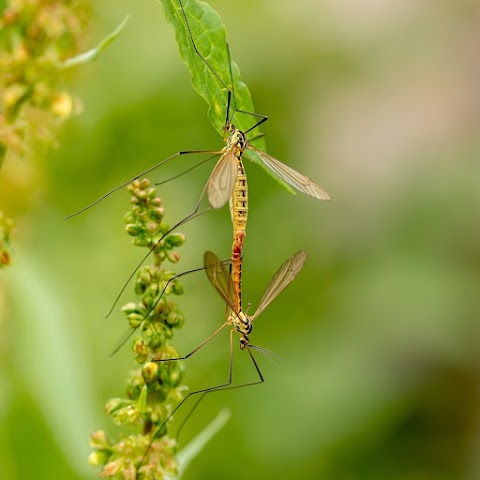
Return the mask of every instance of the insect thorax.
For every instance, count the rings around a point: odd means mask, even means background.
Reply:
[[[252,330],[252,324],[251,319],[243,312],[241,311],[237,314],[232,313],[230,317],[231,324],[232,324],[241,336],[245,336],[249,334]]]
[[[247,141],[244,133],[240,130],[235,128],[233,124],[230,124],[229,128],[227,129],[231,134],[228,140],[226,148],[227,151],[233,151],[236,157],[241,157],[247,145]]]

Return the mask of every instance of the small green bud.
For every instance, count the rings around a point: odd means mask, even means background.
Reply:
[[[95,452],[91,452],[88,458],[88,463],[92,466],[96,467],[105,464],[109,456],[110,455],[106,453],[108,452],[100,451],[93,451]]]
[[[143,333],[142,331],[144,337],[149,340],[152,336],[153,334],[151,326],[146,326],[145,328],[144,326]]]
[[[173,282],[172,289],[172,293],[176,295],[182,295],[184,292],[184,286],[177,282]]]
[[[160,315],[164,311],[165,305],[165,301],[162,297],[155,307],[154,312],[155,314]]]
[[[150,291],[155,298],[156,301],[159,291],[159,284],[157,283],[151,283],[148,288],[149,288]]]
[[[137,313],[132,313],[128,315],[127,316],[127,320],[131,328],[135,328],[139,326],[145,317],[141,314]]]
[[[169,384],[172,388],[177,387],[180,383],[182,379],[183,375],[183,366],[179,366],[173,370],[170,374],[169,379]]]
[[[134,290],[136,294],[136,295],[140,296],[144,294],[147,288],[146,285],[141,282],[137,279],[134,286]]]
[[[109,447],[109,443],[106,436],[105,432],[101,430],[93,432],[92,432],[90,436],[90,446],[93,448],[100,449],[107,448]]]
[[[139,313],[141,310],[141,308],[139,308],[138,304],[134,302],[130,302],[126,304],[121,308],[121,311],[127,315],[131,313]]]
[[[164,250],[163,251],[164,246],[164,242],[163,240],[155,250],[155,254],[159,262],[163,262],[165,260],[166,256],[166,254]]]
[[[178,358],[180,356],[179,353],[175,347],[171,345],[166,345],[160,350],[155,354],[155,359],[165,360],[166,359]]]
[[[159,227],[158,223],[154,222],[155,221],[151,221],[147,223],[146,228],[148,232],[152,235],[153,234],[157,231],[158,225]]]
[[[135,196],[139,199],[138,200],[142,201],[146,200],[148,196],[148,192],[144,190],[139,190],[135,192]]]
[[[136,384],[131,384],[127,386],[127,394],[129,399],[136,400],[138,399],[141,393],[142,389],[144,385],[139,385],[135,383]],[[144,382],[143,377],[142,378],[142,382]]]
[[[183,366],[178,362],[170,362],[162,364],[163,369],[162,367],[159,371],[159,379],[162,385],[168,387],[176,387],[180,382],[183,375]]]
[[[183,312],[177,310],[177,322],[175,326],[175,328],[182,328],[185,322],[185,318]]]
[[[177,323],[179,319],[179,318],[176,312],[170,312],[167,317],[165,321],[166,324],[170,326],[175,326]]]
[[[165,330],[163,326],[160,326],[160,329],[157,327],[152,330],[152,335],[149,341],[149,345],[150,349],[154,350],[164,345],[165,341]]]
[[[151,217],[156,220],[160,220],[164,217],[165,213],[165,209],[162,207],[158,207],[151,210]]]
[[[166,234],[170,229],[170,228],[169,224],[162,222],[159,227],[159,230],[161,234]]]
[[[109,415],[111,415],[128,405],[129,402],[123,399],[119,398],[111,398],[106,404],[104,408],[105,412]]]
[[[134,180],[134,181],[129,184],[128,183],[127,190],[131,193],[133,193],[138,187],[140,183],[138,180]]]
[[[143,296],[142,300],[144,305],[149,309],[154,305],[155,299],[155,294],[150,291],[152,290],[148,289]]]
[[[135,215],[131,212],[133,211],[128,211],[124,216],[124,223],[127,224],[135,223]]]
[[[136,402],[129,401],[124,407],[115,411],[111,415],[116,423],[120,425],[129,424],[133,423],[138,419],[139,415],[139,410]]]
[[[154,254],[155,255],[158,257],[163,256],[161,260],[162,260],[165,258],[165,254],[163,251],[165,245],[165,241],[164,239],[159,242],[158,243],[158,239],[155,243]]]
[[[137,278],[138,278],[138,282],[144,285],[147,285],[151,283],[151,275],[149,271],[145,269],[141,271],[140,271]]]
[[[167,253],[167,257],[170,262],[173,263],[178,263],[179,259],[180,261],[180,256],[177,252],[173,252],[171,251]]]
[[[178,247],[183,245],[185,243],[186,239],[185,235],[181,233],[173,233],[175,234],[171,234],[166,237],[166,243],[174,247]]]
[[[138,237],[134,238],[133,242],[135,246],[140,246],[145,247],[149,246],[149,242],[150,243],[148,239],[142,236],[140,237]]]
[[[126,225],[125,229],[128,235],[132,236],[136,236],[142,233],[143,233],[144,228],[140,225],[132,223],[130,223]]]
[[[101,479],[102,478],[108,478],[112,477],[116,475],[120,472],[122,463],[122,459],[118,459],[116,460],[108,463],[102,470],[100,474]]]
[[[138,188],[142,190],[145,190],[149,188],[151,184],[150,180],[147,178],[143,178],[140,182]]]
[[[152,362],[148,362],[143,366],[142,371],[142,375],[146,383],[146,384],[150,384],[156,381],[157,380],[159,365],[158,367],[158,363]]]
[[[148,356],[148,348],[147,344],[141,337],[137,337],[134,342],[132,346],[133,353],[134,352],[137,356],[138,357],[143,357],[147,358]]]

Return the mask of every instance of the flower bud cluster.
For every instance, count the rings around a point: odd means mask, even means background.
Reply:
[[[0,60],[0,164],[8,151],[22,157],[33,144],[54,144],[55,140],[51,131],[54,123],[65,120],[81,110],[80,102],[61,87],[61,63],[66,59],[78,54],[80,38],[88,23],[88,11],[84,0],[67,1],[54,0],[47,2],[39,0],[18,0],[8,2],[6,7],[0,12],[1,47]]]
[[[102,430],[92,434],[91,446],[94,450],[89,459],[91,465],[102,466],[101,476],[105,478],[145,478],[161,480],[166,475],[174,475],[177,468],[175,458],[176,442],[167,436],[168,423],[164,431],[157,435],[157,431],[169,416],[175,406],[183,397],[185,387],[181,385],[184,369],[182,362],[150,362],[151,358],[175,358],[180,356],[177,350],[169,343],[175,330],[184,324],[184,316],[177,304],[169,299],[172,295],[182,295],[183,289],[178,280],[172,280],[175,273],[164,268],[165,260],[175,263],[181,258],[174,250],[185,242],[184,235],[177,233],[165,235],[170,228],[163,220],[165,212],[160,198],[156,197],[156,191],[147,179],[133,181],[128,187],[131,197],[132,208],[124,217],[127,234],[132,237],[134,245],[145,247],[151,251],[152,263],[141,267],[137,272],[134,289],[138,299],[121,307],[129,326],[135,333],[132,345],[136,363],[143,366],[139,369],[131,371],[127,381],[127,398],[113,398],[106,403],[105,410],[117,425],[141,425],[142,433],[122,438],[118,443],[111,443]],[[155,434],[156,440],[150,445]]]

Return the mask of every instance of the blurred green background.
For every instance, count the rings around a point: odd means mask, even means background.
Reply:
[[[290,196],[255,165],[247,164],[251,201],[244,262],[244,302],[256,305],[269,279],[281,263],[301,247],[309,252],[308,262],[296,281],[258,318],[251,340],[285,358],[277,368],[257,355],[266,380],[264,385],[209,396],[188,424],[180,439],[184,444],[226,405],[232,410],[232,419],[191,465],[184,478],[248,478],[364,480],[480,479],[480,159],[480,46],[480,6],[476,0],[377,1],[327,0],[211,2],[227,24],[231,53],[252,93],[257,111],[271,116],[265,128],[269,153],[316,180],[332,195],[332,201],[322,203],[302,195]],[[133,363],[128,347],[112,358],[107,355],[127,325],[118,309],[110,319],[103,319],[119,289],[144,252],[131,246],[121,219],[130,199],[124,190],[83,215],[66,222],[64,218],[116,185],[178,150],[220,148],[223,143],[206,118],[206,103],[195,94],[159,5],[152,1],[108,1],[95,3],[91,45],[116,25],[127,12],[132,15],[126,30],[95,64],[80,68],[66,82],[83,101],[86,111],[63,128],[59,149],[42,158],[7,161],[0,176],[0,207],[16,221],[14,265],[0,273],[0,471],[1,479],[94,479],[96,471],[87,465],[89,432],[101,428],[118,435],[102,408],[108,398],[124,395],[124,380]],[[222,323],[224,306],[202,273],[184,278],[185,295],[179,301],[188,321],[176,341],[185,353]],[[177,271],[199,267],[206,248],[228,258],[231,238],[229,215],[226,208],[199,218],[181,229],[188,236]],[[228,341],[225,333],[188,362],[187,384],[194,390],[226,379]],[[171,225],[190,212],[212,168],[212,163],[160,188]],[[236,351],[235,373],[241,382],[254,374],[245,353]],[[163,180],[192,164],[186,157],[157,172],[151,179]],[[134,298],[130,287],[120,305]]]

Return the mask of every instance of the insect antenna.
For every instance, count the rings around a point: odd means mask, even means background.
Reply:
[[[272,351],[260,346],[253,345],[249,343],[247,346],[248,347],[262,354],[267,358],[270,360],[273,365],[277,366],[278,364],[277,362],[283,361],[283,358],[279,355]]]
[[[153,171],[159,167],[176,158],[183,155],[206,153],[218,154],[221,152],[214,151],[193,150],[189,151],[180,151],[170,156],[153,166],[142,172],[138,174],[134,177],[127,181],[117,186],[83,208],[75,212],[64,217],[67,220],[76,216],[82,213],[96,205],[117,191],[143,176]]]
[[[182,1],[178,0],[180,5],[190,39],[193,47],[196,53],[219,82],[227,91],[227,95],[226,116],[224,126],[228,125],[230,122],[229,111],[230,113],[230,106],[232,98],[233,97],[234,110],[236,111],[235,98],[232,93],[232,91],[220,77],[218,74],[208,62],[198,49],[192,33],[184,7]],[[228,43],[227,45],[227,51],[228,49]]]

